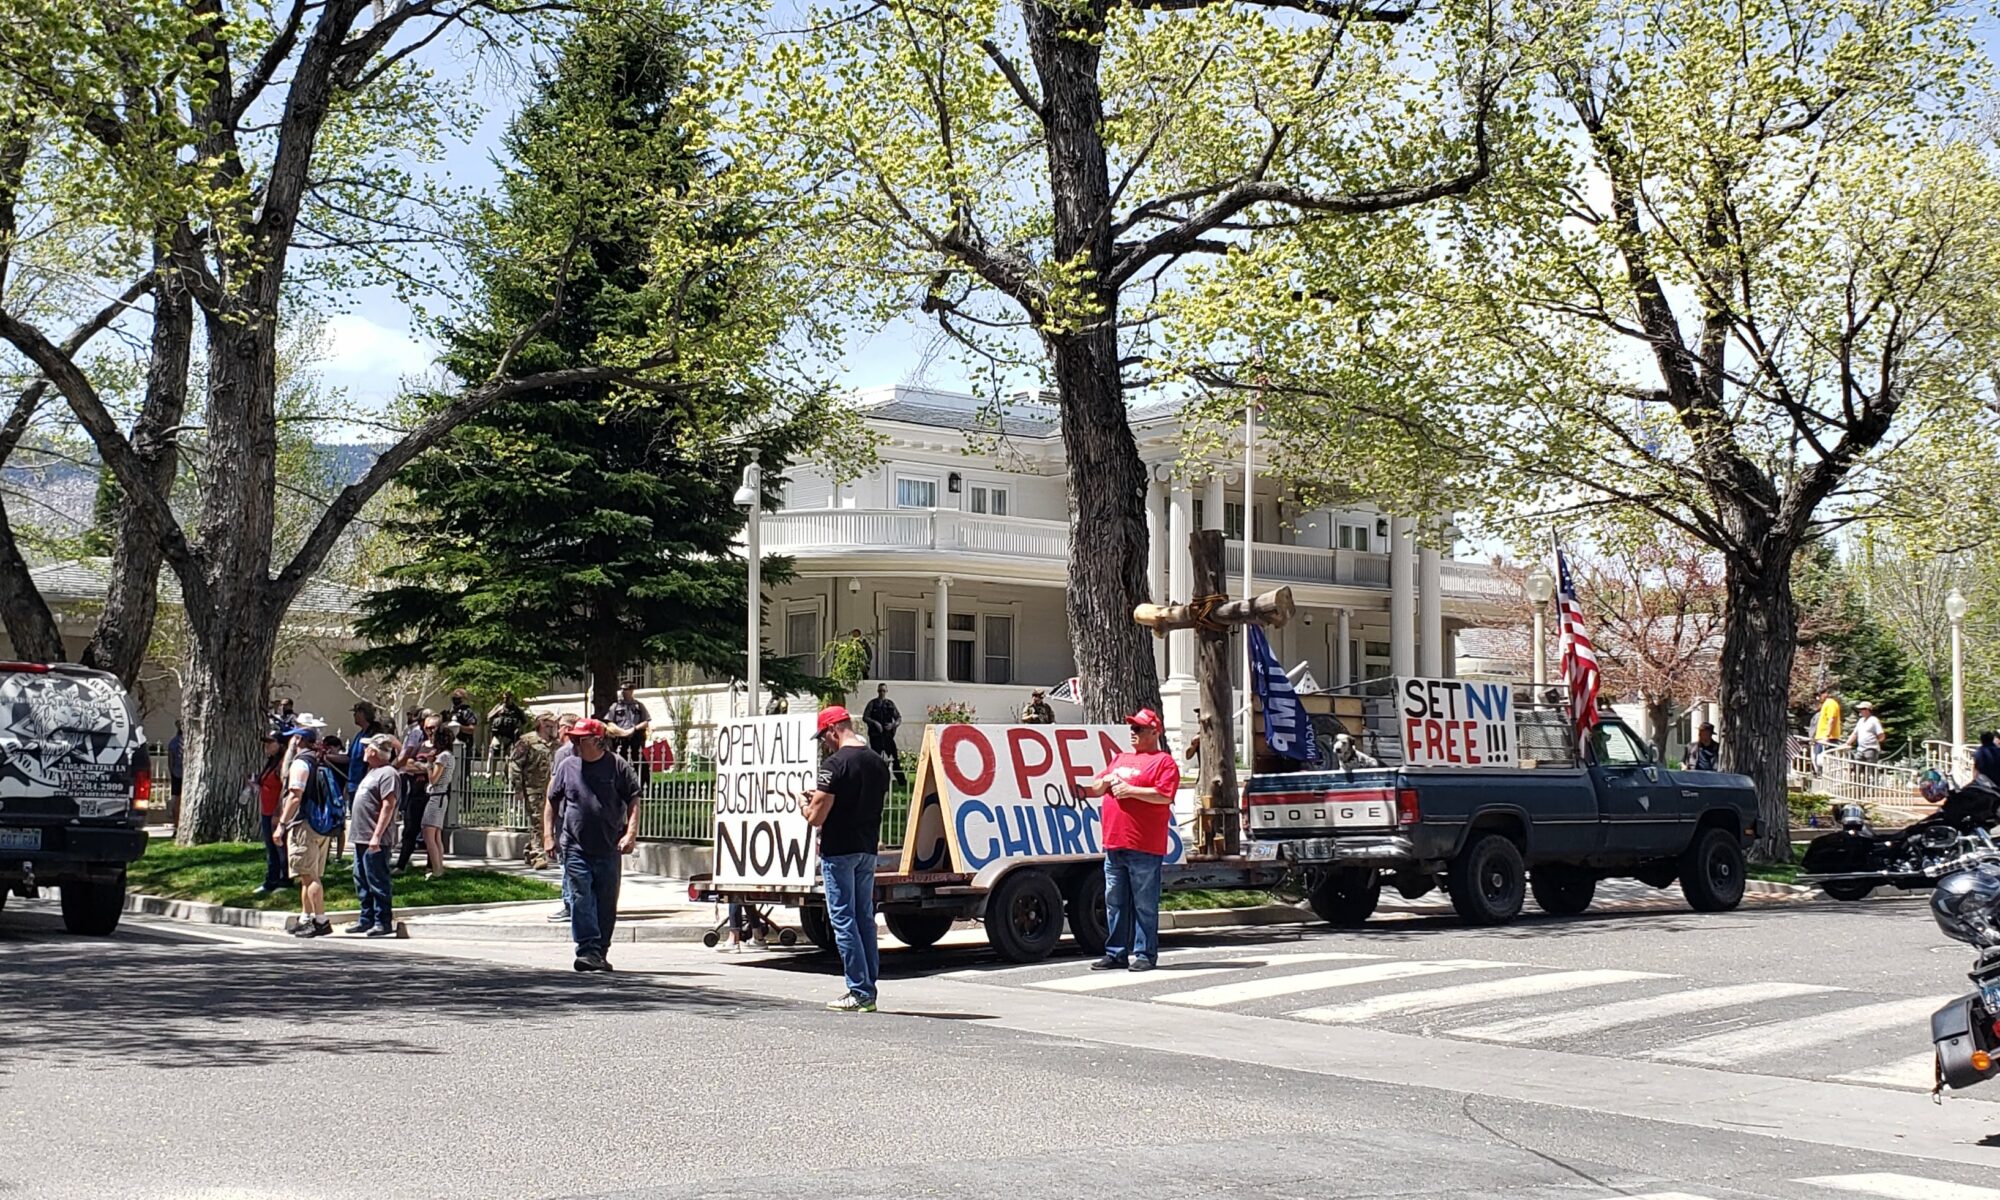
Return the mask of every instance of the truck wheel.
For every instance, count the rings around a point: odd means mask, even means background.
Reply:
[[[1365,923],[1375,910],[1379,902],[1381,887],[1379,875],[1372,870],[1367,872],[1328,871],[1309,896],[1309,903],[1314,913],[1329,924],[1338,927],[1354,927]]]
[[[65,928],[72,934],[101,937],[110,935],[116,928],[121,917],[126,888],[122,879],[114,883],[91,882],[85,883],[68,883],[61,885],[61,907]]]
[[[1744,855],[1738,839],[1726,830],[1712,827],[1698,833],[1694,841],[1683,854],[1680,873],[1682,888],[1691,908],[1706,912],[1734,910],[1740,903],[1744,893]]]
[[[1465,923],[1482,926],[1506,924],[1517,916],[1524,904],[1526,895],[1526,872],[1521,852],[1510,839],[1496,833],[1474,835],[1472,841],[1448,867],[1448,889],[1454,909]]]
[[[1058,945],[1064,925],[1062,896],[1054,880],[1043,870],[1022,867],[1004,876],[991,892],[985,905],[984,922],[989,941],[1001,957],[1011,962],[1026,963],[1043,960]]]
[[[1832,880],[1821,883],[1821,889],[1828,896],[1839,901],[1858,901],[1866,898],[1873,892],[1875,885],[1861,881],[1849,880]]]
[[[798,909],[798,925],[801,932],[821,951],[835,952],[836,944],[826,909],[817,907],[803,906]]]
[[[890,934],[910,948],[924,949],[932,946],[951,930],[954,918],[948,913],[916,912],[892,912],[884,915],[884,921]]]
[[[1595,875],[1587,870],[1563,864],[1546,864],[1533,868],[1530,878],[1530,887],[1538,907],[1547,914],[1562,916],[1580,914],[1588,908],[1593,898],[1596,881]]]
[[[1080,949],[1093,956],[1102,954],[1108,939],[1108,916],[1106,908],[1104,871],[1099,865],[1074,878],[1066,893],[1065,909],[1070,935]]]

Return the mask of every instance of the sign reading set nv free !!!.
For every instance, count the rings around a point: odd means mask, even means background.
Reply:
[[[818,869],[815,832],[804,816],[805,795],[813,789],[817,776],[818,748],[814,733],[815,715],[806,713],[737,719],[723,723],[717,729],[714,846],[714,881],[717,886],[812,887],[817,883]]]
[[[1515,715],[1510,684],[1401,676],[1397,681],[1398,716],[1405,765],[1420,767],[1509,768],[1516,766]]]
[[[1102,855],[1102,798],[1084,796],[1080,788],[1105,773],[1115,755],[1131,749],[1131,735],[1123,726],[988,725],[953,724],[927,727],[913,793],[918,801],[904,840],[904,872],[947,870],[975,872],[996,861],[1019,858]],[[1170,821],[1166,862],[1179,862],[1186,851],[1176,821]]]

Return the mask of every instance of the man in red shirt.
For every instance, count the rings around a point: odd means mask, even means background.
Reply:
[[[1128,969],[1136,973],[1156,967],[1162,867],[1168,848],[1173,803],[1181,775],[1173,756],[1161,748],[1162,721],[1152,709],[1141,709],[1127,719],[1135,749],[1116,756],[1103,775],[1083,787],[1085,795],[1104,798],[1101,808],[1101,839],[1104,846],[1108,935],[1103,957],[1091,965],[1092,970]]]

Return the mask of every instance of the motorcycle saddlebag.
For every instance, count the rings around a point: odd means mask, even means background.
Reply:
[[[1965,1088],[1992,1078],[2000,1062],[1992,1063],[1983,1073],[1973,1065],[1972,1056],[1975,1050],[1993,1051],[1995,1038],[1986,1023],[1978,1019],[1975,1011],[1976,995],[1967,995],[1952,1001],[1934,1013],[1931,1022],[1933,1040],[1938,1056],[1944,1083],[1955,1090]]]
[[[1814,875],[1838,875],[1870,873],[1881,870],[1881,864],[1875,860],[1875,843],[1873,839],[1840,831],[1819,836],[1809,843],[1800,863],[1800,873]]]

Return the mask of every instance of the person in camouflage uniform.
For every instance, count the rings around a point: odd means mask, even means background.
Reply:
[[[551,776],[553,756],[558,743],[556,718],[552,713],[544,712],[537,715],[532,729],[515,741],[509,755],[514,794],[522,805],[526,818],[527,837],[524,856],[530,868],[541,869],[548,862],[542,842],[543,810]]]

